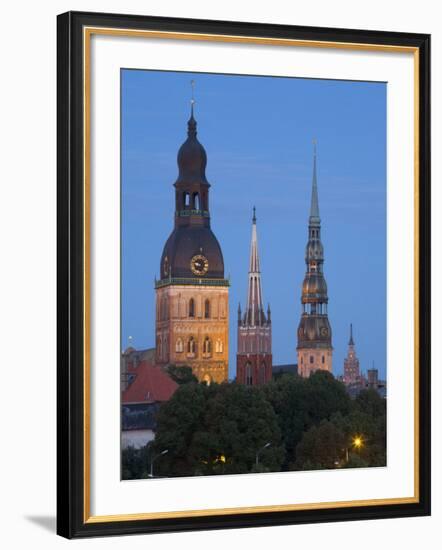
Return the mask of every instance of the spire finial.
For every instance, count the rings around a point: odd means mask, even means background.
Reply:
[[[310,217],[310,222],[320,223],[319,210],[319,206],[317,184],[317,172],[316,168],[317,146],[317,142],[316,137],[313,141],[313,167],[312,190],[311,202]]]
[[[349,345],[352,346],[354,345],[353,335],[352,322],[350,325],[350,336]]]
[[[191,102],[192,116],[193,114],[193,107],[195,103],[194,94],[195,86],[195,82],[193,79],[190,81],[191,87]]]
[[[191,137],[195,138],[196,136],[196,121],[194,118],[194,103],[195,105],[194,92],[195,82],[193,79],[190,81],[191,87],[191,113],[190,118],[188,122],[188,136]]]
[[[253,224],[256,224],[256,208],[257,207],[253,206],[253,215],[252,220]]]

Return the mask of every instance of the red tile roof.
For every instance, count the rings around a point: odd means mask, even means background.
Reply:
[[[163,402],[169,400],[179,385],[171,379],[159,366],[155,366],[150,362],[143,360],[134,368],[128,369],[128,372],[136,375],[134,380],[126,390],[122,394],[122,404],[137,403],[144,403]]]

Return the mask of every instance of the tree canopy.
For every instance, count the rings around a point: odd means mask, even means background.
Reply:
[[[373,390],[364,390],[354,399],[350,398],[343,384],[326,371],[317,371],[307,379],[288,374],[262,386],[250,387],[235,383],[211,384],[200,384],[188,376],[188,371],[171,371],[181,381],[179,387],[169,401],[161,405],[156,418],[157,424],[155,440],[141,450],[128,449],[123,452],[123,479],[147,477],[152,458],[159,457],[155,462],[155,476],[184,476],[333,468],[344,467],[382,466],[386,463],[386,402]]]

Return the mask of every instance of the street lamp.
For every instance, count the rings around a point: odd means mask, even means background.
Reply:
[[[352,447],[353,447],[358,450],[362,448],[364,443],[362,437],[357,435],[358,436],[354,436],[352,440]],[[346,452],[346,462],[350,461],[349,460],[349,450],[347,446],[345,450]]]
[[[256,452],[256,465],[260,464],[259,463],[259,456],[261,453],[263,451],[271,445],[271,442],[267,442],[265,445]]]
[[[153,478],[154,477],[153,472],[153,466],[156,459],[168,453],[168,449],[164,450],[158,454],[152,457],[150,467],[150,472],[149,477]]]

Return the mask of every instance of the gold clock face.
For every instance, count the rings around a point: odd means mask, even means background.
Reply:
[[[320,333],[321,331],[321,335],[325,337],[326,336],[328,336],[328,329],[326,327],[322,327]]]
[[[202,255],[196,255],[192,257],[190,264],[191,269],[194,274],[200,276],[205,275],[207,272],[209,267],[209,263],[206,257]]]

